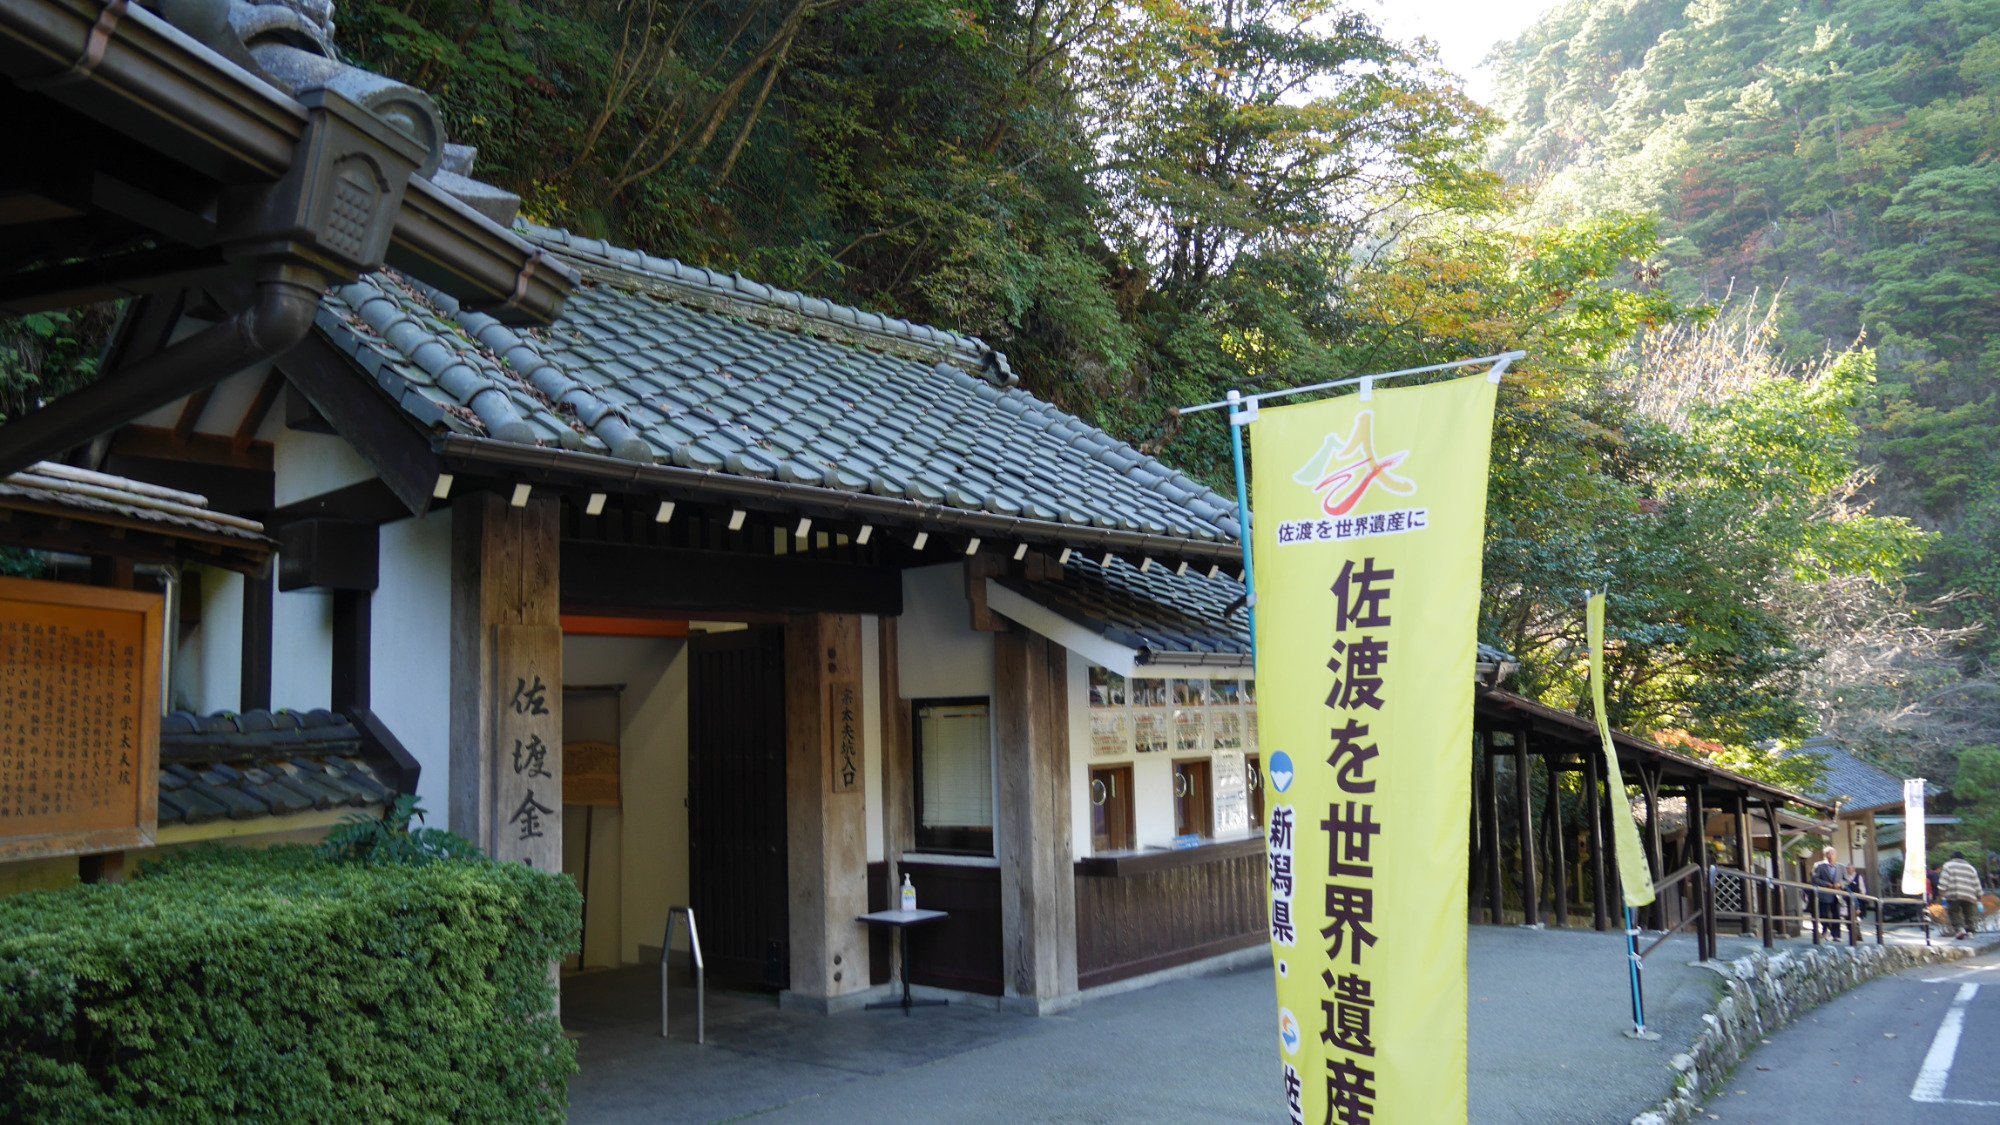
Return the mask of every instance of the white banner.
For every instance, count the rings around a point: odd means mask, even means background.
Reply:
[[[1904,896],[1923,898],[1926,889],[1927,853],[1925,826],[1925,779],[1908,779],[1903,782],[1905,826],[1905,854],[1900,889]]]

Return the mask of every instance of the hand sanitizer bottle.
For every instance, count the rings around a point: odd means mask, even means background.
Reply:
[[[905,873],[901,889],[901,904],[900,909],[904,911],[913,911],[917,909],[916,902],[916,893],[909,874]]]

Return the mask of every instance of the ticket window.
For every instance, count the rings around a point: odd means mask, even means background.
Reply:
[[[1173,785],[1176,837],[1211,837],[1213,833],[1212,776],[1210,759],[1201,758],[1173,762]]]
[[[1132,798],[1132,769],[1130,765],[1093,767],[1090,771],[1089,793],[1091,804],[1092,852],[1102,853],[1132,849],[1135,845],[1135,819]]]

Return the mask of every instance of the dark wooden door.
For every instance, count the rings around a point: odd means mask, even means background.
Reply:
[[[789,987],[787,830],[785,788],[785,702],[782,630],[772,628],[693,636],[690,645],[690,835],[691,893],[708,972],[722,984],[779,989]]]

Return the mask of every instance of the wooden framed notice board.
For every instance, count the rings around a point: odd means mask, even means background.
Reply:
[[[152,845],[156,831],[163,601],[160,595],[44,581],[0,578],[0,860],[96,853]]]

